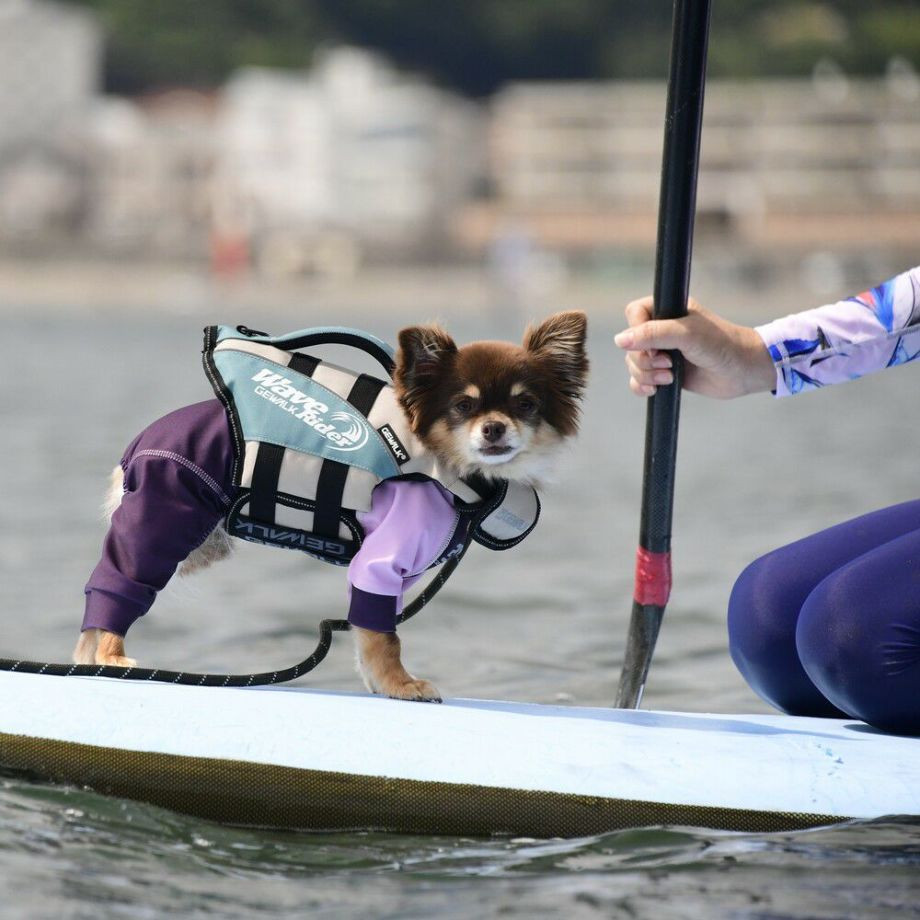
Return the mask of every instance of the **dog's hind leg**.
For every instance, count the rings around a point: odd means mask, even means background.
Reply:
[[[198,547],[192,551],[178,567],[177,574],[183,577],[191,575],[229,556],[234,548],[229,536],[219,523]],[[106,522],[110,522],[113,514],[121,503],[124,493],[124,474],[121,466],[116,466],[110,475],[109,485],[102,504],[103,517]]]
[[[92,628],[82,631],[72,654],[72,660],[77,664],[115,665],[125,667],[135,667],[136,661],[125,656],[124,638],[120,636],[102,629]],[[121,503],[124,493],[124,474],[120,464],[112,470],[101,508],[103,519],[107,522],[111,521],[112,516]]]
[[[231,539],[221,524],[218,524],[198,547],[192,551],[184,561],[178,567],[178,575],[183,577],[191,575],[229,556],[233,550]]]
[[[135,659],[128,658],[125,654],[124,640],[122,636],[101,629],[91,628],[82,632],[73,653],[73,661],[78,664],[87,664],[110,665],[124,667],[134,667],[137,663]]]

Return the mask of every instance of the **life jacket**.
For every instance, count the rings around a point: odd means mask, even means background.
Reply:
[[[333,564],[346,565],[359,550],[365,535],[356,513],[371,510],[373,489],[384,480],[436,481],[453,495],[455,508],[469,521],[464,546],[470,539],[497,551],[509,548],[523,540],[536,525],[541,507],[533,487],[504,479],[462,478],[443,466],[413,433],[390,383],[368,374],[354,372],[317,358],[308,349],[329,344],[350,346],[372,356],[392,379],[394,352],[386,343],[364,332],[340,327],[313,328],[275,337],[242,327],[210,326],[205,329],[203,357],[206,374],[229,415],[235,451],[233,481],[239,491],[224,520],[227,533],[246,540],[296,549]]]

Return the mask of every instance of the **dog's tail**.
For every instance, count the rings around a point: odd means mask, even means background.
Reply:
[[[181,576],[187,576],[204,569],[230,555],[233,549],[233,545],[229,536],[219,523],[198,547],[178,566],[177,573]],[[124,474],[120,465],[113,469],[109,479],[109,485],[102,504],[103,519],[108,523],[121,502],[124,494]]]
[[[101,508],[103,520],[107,523],[109,523],[114,512],[120,505],[124,492],[124,474],[120,464],[112,470],[109,479],[109,485],[103,500]]]

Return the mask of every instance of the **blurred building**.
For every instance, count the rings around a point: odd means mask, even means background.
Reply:
[[[479,106],[393,68],[374,53],[347,47],[326,51],[308,72],[245,68],[213,92],[178,89],[131,100],[99,94],[102,29],[91,12],[45,0],[0,0],[0,247],[45,252],[66,248],[95,254],[203,260],[228,273],[252,264],[268,274],[349,273],[363,257],[427,258],[452,252],[489,253],[495,270],[514,288],[565,269],[560,254],[654,246],[666,86],[661,83],[518,83],[496,94],[487,113]],[[851,81],[830,63],[818,63],[814,79],[708,83],[696,237],[755,252],[876,246],[908,249],[920,238],[920,79],[908,62],[894,60],[885,79]]]
[[[280,272],[306,269],[317,259],[332,269],[348,266],[359,250],[372,253],[430,255],[444,249],[448,227],[458,207],[469,198],[484,169],[484,121],[477,107],[418,79],[398,73],[377,56],[349,47],[328,52],[313,70],[305,74],[256,69],[243,70],[231,80],[224,92],[215,187],[215,213],[218,227],[225,225],[235,234],[242,225],[251,236],[255,257],[266,270]]]
[[[831,66],[818,67],[814,79],[753,82],[710,81],[707,86],[698,199],[697,233],[752,247],[877,245],[914,246],[920,232],[920,81],[905,62],[896,62],[886,80],[850,81]],[[570,251],[654,244],[665,99],[664,84],[622,82],[613,84],[514,84],[494,98],[490,137],[490,169],[496,197],[469,206],[457,219],[458,238],[468,247],[485,248],[511,223],[543,246]]]
[[[87,114],[98,88],[102,50],[102,33],[95,17],[85,11],[40,0],[0,0],[0,240],[15,242],[68,234],[79,224],[88,205],[86,180],[88,168],[85,127]]]
[[[199,259],[207,258],[211,211],[210,193],[216,153],[215,126],[219,101],[216,94],[189,90],[172,90],[132,100],[111,96],[97,98],[87,123],[92,142],[91,208],[82,231],[88,244],[107,255],[125,253]]]

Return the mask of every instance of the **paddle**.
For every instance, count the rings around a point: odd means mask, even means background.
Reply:
[[[665,128],[654,285],[654,318],[675,318],[686,315],[690,269],[711,0],[675,0]],[[639,545],[637,552],[634,598],[625,657],[616,699],[617,708],[638,708],[671,587],[670,549],[677,439],[683,366],[679,352],[673,352],[674,383],[660,388],[648,403]]]

